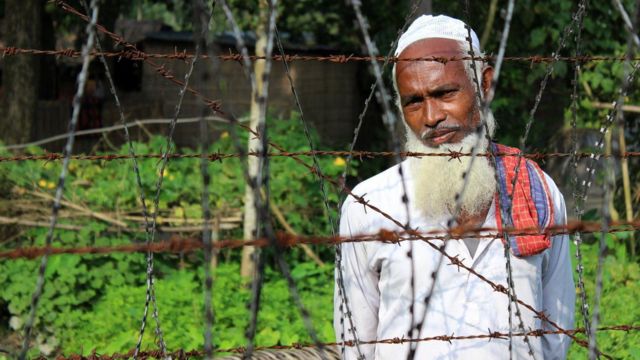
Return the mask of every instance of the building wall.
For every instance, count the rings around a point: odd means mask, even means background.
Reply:
[[[297,90],[305,117],[316,129],[325,143],[334,146],[344,146],[350,141],[354,125],[363,105],[364,98],[359,88],[359,71],[364,64],[353,62],[342,64],[315,61],[303,62],[290,63],[290,72]],[[219,61],[219,73],[214,76],[211,61],[198,61],[190,81],[191,86],[209,98],[221,99],[224,109],[238,118],[247,116],[249,112],[251,96],[250,84],[240,63],[233,61]],[[151,109],[167,118],[172,117],[178,97],[179,86],[165,79],[151,66],[144,64],[141,95]],[[297,109],[282,62],[274,62],[270,79],[268,103],[270,115],[282,119],[288,119]],[[180,117],[194,117],[202,114],[202,102],[189,92],[184,99]],[[158,61],[178,79],[182,81],[189,66],[188,62],[172,60]],[[174,51],[174,45],[160,42],[147,42],[144,51],[151,53],[166,53]],[[179,143],[188,144],[191,137],[198,133],[197,127],[191,126],[191,130],[182,128],[175,136]],[[229,49],[221,49],[224,54]]]

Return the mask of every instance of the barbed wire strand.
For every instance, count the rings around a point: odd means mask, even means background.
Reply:
[[[286,59],[283,45],[276,24],[275,29],[275,38],[279,53],[282,57],[282,62],[296,106],[299,112],[301,122],[303,126],[303,131],[309,147],[311,151],[315,151],[316,148],[312,139],[307,121],[305,120],[304,113],[293,79],[290,72],[289,65]],[[344,281],[341,266],[342,261],[341,257],[340,246],[335,246],[335,253],[338,289],[340,301],[339,309],[342,315],[340,322],[343,323],[345,313],[348,318],[350,330],[353,334],[359,358],[363,357],[359,344],[355,326],[354,326],[348,301],[345,296]],[[336,222],[331,212],[332,211],[325,186],[325,181],[323,175],[323,171],[317,156],[312,155],[314,170],[314,175],[317,175],[321,195],[324,207],[329,224],[331,233],[334,237],[337,234]],[[344,342],[344,333],[340,333],[341,338]],[[340,351],[344,355],[344,346]]]
[[[165,148],[160,163],[159,172],[156,184],[156,190],[154,198],[154,210],[152,214],[151,234],[150,241],[154,242],[157,226],[157,215],[159,211],[159,203],[165,170],[167,166],[169,159],[166,155],[173,151],[173,137],[175,130],[178,117],[181,111],[183,100],[189,86],[189,81],[193,73],[198,56],[194,56],[191,61],[184,78],[183,84],[178,94],[177,102],[175,106],[173,118],[169,128],[165,143]],[[133,358],[136,359],[139,351],[142,344],[149,304],[150,300],[153,305],[153,310],[152,315],[156,322],[156,334],[159,338],[162,352],[166,351],[166,346],[162,340],[162,333],[159,319],[157,302],[155,298],[155,293],[153,276],[154,266],[154,260],[153,253],[147,253],[147,286],[146,297],[142,321],[138,340]],[[196,55],[199,55],[201,48],[199,41],[195,48]]]
[[[377,241],[384,243],[397,244],[404,241],[419,240],[424,242],[432,240],[453,240],[474,237],[491,239],[500,237],[502,233],[497,228],[483,227],[464,227],[455,227],[445,231],[441,230],[428,231],[410,234],[406,232],[397,232],[386,230],[382,230],[377,233],[345,237],[339,236],[306,236],[277,233],[276,238],[279,245],[284,248],[296,246],[301,244],[324,245]],[[128,253],[150,251],[156,253],[168,252],[173,253],[193,252],[204,248],[203,244],[190,238],[174,236],[170,240],[157,242],[152,244],[141,243],[101,246],[63,247],[41,246],[20,247],[10,250],[0,251],[0,259],[34,259],[48,252],[50,257],[63,254],[88,255],[97,255],[113,253]],[[586,234],[600,233],[604,231],[601,222],[574,221],[562,226],[552,226],[543,230],[536,228],[505,228],[508,236],[545,235],[553,236],[560,235],[569,235],[579,232]],[[268,245],[267,239],[262,238],[252,240],[230,239],[221,240],[212,245],[215,250],[228,249],[237,249],[245,246],[264,247]],[[640,218],[630,222],[611,221],[607,230],[608,234],[640,230]]]
[[[326,55],[311,55],[289,54],[284,56],[280,55],[272,55],[272,60],[276,61],[301,62],[315,61],[342,64],[350,62],[369,62],[373,60],[379,62],[430,61],[444,62],[465,60],[490,61],[496,61],[495,57],[489,55],[475,58],[465,57],[427,57],[399,59],[393,56],[378,56],[374,57],[363,55],[346,54]],[[558,57],[537,54],[539,55],[505,56],[504,61],[517,62],[529,65],[560,61],[573,63],[604,62],[625,62],[625,56],[604,55],[562,56]],[[169,53],[149,53],[129,48],[125,50],[107,51],[92,51],[91,56],[121,59],[126,59],[134,61],[145,61],[149,59],[159,59],[185,61],[190,60],[195,56],[184,51]],[[81,52],[72,48],[52,50],[48,50],[7,46],[7,47],[0,46],[1,57],[26,55],[39,56],[49,56],[75,58],[80,58]],[[215,59],[221,61],[235,62],[242,61],[243,55],[236,53],[229,54],[199,55],[199,59]],[[252,61],[259,60],[265,60],[265,56],[249,55],[248,60]],[[636,57],[632,60],[640,61],[640,57]]]
[[[341,157],[351,155],[362,160],[383,157],[393,157],[400,156],[404,158],[413,157],[448,157],[451,161],[464,157],[490,157],[494,156],[507,157],[521,157],[533,160],[541,160],[568,157],[578,160],[593,160],[597,161],[602,158],[629,158],[640,157],[640,152],[630,152],[606,154],[598,154],[597,160],[594,152],[535,152],[515,154],[511,153],[496,152],[492,154],[488,152],[479,152],[475,154],[468,152],[450,151],[446,153],[429,153],[405,151],[398,152],[394,151],[361,151],[323,150],[297,151],[291,152],[278,149],[278,152],[270,152],[265,155],[270,157],[329,156]],[[137,154],[127,154],[111,153],[107,154],[87,155],[83,154],[71,155],[70,160],[77,161],[111,161],[133,159],[161,159],[164,155],[159,153]],[[249,152],[227,153],[218,151],[211,153],[174,153],[166,155],[171,159],[199,159],[205,156],[210,162],[215,162],[233,158],[240,158],[244,156],[252,156],[257,157],[261,155],[255,151]],[[64,159],[64,153],[46,153],[44,154],[28,154],[9,156],[0,156],[0,162],[21,161],[56,161]]]
[[[426,337],[414,339],[396,337],[376,340],[366,340],[361,342],[364,344],[401,344],[413,342],[425,342],[440,341],[449,343],[456,341],[486,339],[491,342],[493,339],[500,340],[504,340],[509,334],[496,331],[492,331],[489,329],[487,333],[474,334],[470,335],[442,335]],[[124,353],[100,354],[94,351],[91,355],[87,356],[76,354],[56,357],[60,360],[118,360],[130,358],[131,351]],[[315,347],[315,344],[307,343],[295,343],[290,345],[277,345],[256,347],[256,350],[264,351],[277,350],[291,350],[295,349],[300,350],[308,348]],[[563,334],[560,330],[533,329],[526,332],[513,333],[514,337],[530,336],[537,337],[541,337],[546,335]],[[197,349],[189,350],[179,349],[171,353],[171,356],[176,359],[186,359],[203,356],[203,351]],[[610,325],[598,328],[598,332],[611,331],[618,331],[627,332],[640,330],[640,325]],[[245,347],[233,347],[235,348],[216,349],[216,353],[244,353]],[[352,341],[347,341],[345,342],[329,342],[323,343],[326,347],[335,346],[347,346],[352,347],[356,344]],[[141,352],[145,359],[159,357],[159,351],[151,351]],[[581,334],[585,333],[585,328],[577,328],[565,330],[568,334]]]
[[[586,202],[588,195],[588,191],[592,185],[596,170],[595,164],[599,159],[604,157],[604,155],[600,153],[596,153],[595,151],[600,151],[601,153],[604,143],[604,137],[609,128],[613,123],[619,110],[617,105],[621,96],[618,96],[618,98],[612,102],[612,108],[601,126],[599,130],[599,136],[594,145],[596,149],[591,154],[587,160],[586,174],[586,178],[581,182],[582,192],[580,196],[583,202]],[[631,84],[640,66],[640,62],[636,62],[633,66],[629,74],[624,81]],[[618,92],[622,97],[626,96],[626,90],[620,88]]]
[[[574,243],[576,248],[575,255],[577,264],[576,268],[580,302],[580,309],[583,319],[583,325],[588,338],[590,335],[590,323],[589,306],[584,281],[584,268],[581,248],[582,244],[582,236],[580,232],[574,233]],[[572,83],[571,110],[571,123],[572,131],[571,136],[572,150],[574,154],[578,154],[579,149],[577,128],[578,116],[579,86],[581,70],[581,62],[575,62]],[[578,220],[582,219],[584,203],[583,205],[579,198],[579,189],[578,156],[571,156],[571,163],[573,168],[572,191],[572,195],[574,203],[574,215]],[[584,16],[579,19],[581,23],[578,27],[575,37],[575,56],[580,56],[582,53],[582,32]],[[586,8],[588,5],[588,1],[578,3],[578,6],[585,8],[582,10],[586,15]]]
[[[45,241],[45,245],[50,246],[53,241],[53,237],[58,218],[61,200],[63,196],[65,181],[68,172],[69,158],[72,152],[75,138],[74,134],[80,114],[86,81],[88,77],[90,58],[89,54],[94,45],[94,41],[96,36],[95,27],[99,12],[99,7],[98,0],[91,0],[91,17],[85,29],[87,35],[87,39],[82,50],[82,67],[77,77],[77,87],[75,95],[73,99],[73,107],[72,116],[69,122],[68,129],[69,134],[64,151],[65,156],[60,173],[51,212],[50,224]],[[48,261],[47,252],[42,257],[39,267],[36,285],[31,300],[29,313],[24,328],[24,337],[22,347],[18,356],[19,360],[25,360],[29,349],[39,301],[42,295],[46,277],[46,272]]]
[[[201,204],[203,220],[202,235],[203,248],[204,296],[204,358],[207,360],[213,359],[214,342],[213,341],[213,325],[214,321],[213,302],[213,291],[212,258],[214,250],[212,242],[211,215],[209,189],[211,181],[211,177],[209,171],[209,162],[206,156],[202,156],[200,162],[200,169],[202,181]],[[210,10],[203,0],[194,0],[193,19],[194,17],[194,42],[199,43],[201,48],[205,49],[208,53],[213,44],[209,29],[215,7],[215,0],[212,1]],[[208,124],[205,120],[207,108],[203,107],[200,121],[201,143],[201,153],[206,152],[210,145]],[[213,67],[215,72],[217,63],[214,60]]]

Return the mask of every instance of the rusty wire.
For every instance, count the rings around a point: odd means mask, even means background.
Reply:
[[[452,61],[472,60],[483,61],[495,61],[495,56],[484,56],[430,57],[400,58],[392,56],[342,55],[321,55],[277,54],[269,57],[275,61],[298,62],[306,62],[313,61],[338,63],[379,61],[395,63],[403,61],[435,61],[444,63]],[[112,51],[92,51],[91,56],[103,56],[107,58],[126,59],[136,61],[147,61],[153,59],[161,59],[187,61],[193,59],[196,55],[183,51],[175,51],[171,53],[148,53],[125,46],[126,50]],[[526,56],[505,56],[503,61],[509,61],[533,64],[550,63],[558,61],[575,63],[602,62],[610,61],[625,62],[625,56],[597,55],[563,56],[528,55]],[[80,58],[80,51],[73,49],[44,50],[40,49],[12,47],[0,47],[2,57],[19,55],[50,56]],[[221,61],[227,61],[238,62],[243,60],[243,55],[238,53],[218,54],[213,57]],[[266,60],[265,56],[248,55],[248,59],[252,61],[259,60]],[[204,54],[197,56],[201,59],[212,59],[210,55]],[[640,56],[636,56],[631,60],[640,61]],[[109,31],[108,34],[120,36]],[[117,42],[123,44],[124,38]],[[99,30],[106,34],[104,28]],[[67,4],[62,5],[71,9]]]
[[[404,151],[353,151],[331,150],[285,151],[278,150],[277,152],[268,152],[266,156],[273,157],[326,156],[339,157],[352,156],[361,160],[382,157],[391,157],[400,156],[405,158],[410,157],[448,157],[453,160],[469,156],[487,157],[496,156],[505,156],[522,157],[534,160],[543,160],[553,158],[574,157],[578,160],[593,158],[595,154],[591,152],[535,152],[520,154],[497,152],[493,154],[487,152],[474,154],[466,152],[451,151],[447,153],[428,153]],[[81,161],[108,161],[132,159],[161,159],[164,155],[159,153],[141,154],[122,154],[113,153],[92,155],[80,154],[72,155],[70,159]],[[244,156],[261,156],[259,152],[235,153],[218,152],[206,153],[173,153],[166,155],[171,159],[200,159],[204,157],[214,162],[234,158],[240,158]],[[25,161],[56,161],[65,159],[63,153],[46,153],[44,154],[28,154],[9,156],[0,156],[0,162]],[[631,158],[640,157],[640,152],[627,151],[623,153],[597,154],[596,160],[603,158]]]
[[[97,34],[95,30],[99,11],[99,5],[97,0],[91,0],[91,17],[87,17],[87,23],[85,30],[87,37],[82,49],[82,66],[80,71],[77,76],[77,85],[73,101],[72,114],[68,124],[68,136],[64,151],[64,156],[62,166],[59,175],[51,211],[50,222],[45,240],[45,245],[52,245],[54,233],[58,220],[60,205],[64,191],[65,181],[68,173],[68,169],[75,139],[75,132],[80,114],[80,110],[82,106],[81,100],[84,94],[84,88],[88,78],[90,58],[89,54],[93,47]],[[48,253],[44,252],[39,265],[35,288],[32,294],[28,313],[24,327],[24,332],[21,349],[17,357],[21,360],[25,359],[31,345],[32,331],[35,325],[37,309],[43,292],[46,279],[48,260]]]
[[[483,333],[468,335],[440,335],[413,339],[405,338],[391,338],[376,340],[361,341],[361,344],[401,344],[419,342],[439,341],[448,342],[464,340],[505,340],[510,334],[489,330],[488,328],[487,333]],[[167,355],[174,359],[187,359],[204,355],[204,351],[197,349],[190,350],[181,349],[173,351],[169,354],[163,354],[158,350],[153,350],[143,351],[139,353],[140,359],[158,358]],[[95,351],[88,355],[74,354],[56,357],[59,360],[117,360],[130,358],[133,350],[124,353],[100,354]],[[256,350],[271,350],[302,349],[316,346],[315,344],[309,343],[295,343],[290,345],[277,345],[256,347]],[[545,335],[560,334],[564,333],[558,330],[535,329],[524,332],[513,333],[512,336],[520,337],[527,336],[540,337]],[[598,328],[598,331],[620,331],[627,332],[640,330],[640,325],[611,325]],[[244,353],[247,349],[243,347],[235,347],[233,348],[223,348],[214,350],[218,353]],[[351,347],[355,346],[355,341],[345,341],[343,342],[327,342],[322,344],[327,347],[334,346],[346,346]],[[584,328],[570,329],[563,331],[572,335],[585,333]]]
[[[481,227],[471,227],[457,226],[445,231],[441,230],[435,230],[424,232],[398,232],[383,230],[374,234],[347,237],[341,236],[302,236],[279,232],[276,236],[277,245],[283,247],[293,247],[301,244],[326,245],[334,245],[345,243],[376,241],[387,243],[397,243],[405,241],[418,240],[424,241],[439,240],[447,241],[460,239],[471,236],[479,238],[499,238],[502,234],[497,228]],[[63,248],[48,246],[42,246],[24,247],[0,252],[0,259],[5,258],[14,259],[19,258],[34,259],[45,253],[52,255],[71,254],[81,255],[88,254],[128,253],[148,251],[155,253],[180,253],[197,251],[205,247],[199,239],[174,236],[171,240],[147,244],[141,243],[101,246],[67,247]],[[551,236],[579,233],[599,233],[603,231],[602,222],[573,221],[563,225],[552,226],[542,230],[537,228],[505,228],[506,233],[510,236],[521,236],[546,234]],[[252,240],[229,239],[217,241],[212,247],[217,250],[224,249],[236,249],[245,246],[265,247],[270,245],[265,237]],[[631,222],[623,221],[611,221],[608,233],[614,233],[640,230],[640,218]]]

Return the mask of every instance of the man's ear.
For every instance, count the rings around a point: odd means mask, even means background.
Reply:
[[[492,99],[487,99],[490,90],[493,82],[494,69],[490,66],[486,66],[483,70],[482,75],[482,88],[483,94],[485,99],[490,101]]]

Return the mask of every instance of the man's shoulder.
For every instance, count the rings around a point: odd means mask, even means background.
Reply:
[[[347,197],[342,207],[343,214],[347,211],[353,211],[357,208],[367,213],[371,213],[371,211],[364,208],[361,203],[367,203],[383,210],[388,210],[394,208],[402,203],[403,189],[402,183],[404,178],[405,185],[409,184],[410,178],[408,171],[407,162],[405,161],[389,168],[361,182],[351,190],[351,192]],[[400,172],[400,166],[402,166],[402,176]]]

